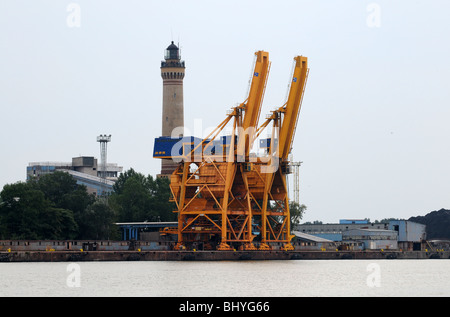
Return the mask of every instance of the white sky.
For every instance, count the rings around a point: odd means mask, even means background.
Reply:
[[[369,218],[373,221],[390,217],[407,218],[450,206],[450,61],[450,24],[448,20],[450,1],[358,0],[229,1],[47,0],[0,0],[0,186],[25,180],[27,163],[34,161],[69,161],[77,155],[101,156],[96,137],[101,134],[112,134],[112,141],[108,147],[108,161],[154,176],[160,171],[160,160],[152,159],[153,141],[161,132],[162,82],[159,66],[170,41],[180,42],[182,58],[187,63],[184,83],[185,126],[194,131],[194,121],[201,120],[204,129],[218,125],[224,118],[227,110],[245,99],[255,50],[268,50],[272,62],[261,121],[270,110],[284,102],[294,55],[303,55],[309,58],[310,73],[294,142],[294,159],[301,162],[300,199],[308,208],[302,221],[336,222],[344,218]],[[66,10],[72,2],[80,7],[80,27],[71,27],[66,18],[74,12]],[[379,20],[379,27],[372,25]]]

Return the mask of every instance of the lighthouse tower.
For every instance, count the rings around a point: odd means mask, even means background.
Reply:
[[[181,59],[179,49],[172,41],[165,51],[164,61],[161,62],[161,74],[163,81],[163,93],[162,116],[162,136],[171,137],[178,137],[183,136],[184,132],[183,80],[185,73],[185,63]],[[161,172],[161,176],[164,177],[170,176],[177,166],[178,165],[169,159],[162,159]]]

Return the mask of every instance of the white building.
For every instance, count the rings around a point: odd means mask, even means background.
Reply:
[[[353,230],[344,231],[342,234],[342,242],[354,242],[358,241],[364,243],[364,248],[368,250],[391,249],[398,249],[398,235],[397,231],[392,230],[374,229],[351,229]]]
[[[101,172],[98,167],[96,158],[89,156],[83,156],[72,158],[72,162],[31,162],[27,167],[27,180],[34,178],[38,178],[44,175],[58,171],[63,171],[71,174],[78,183],[86,186],[89,193],[93,193],[100,196],[103,193],[112,191],[112,187],[123,169],[124,168],[115,163],[108,163],[106,167],[106,178],[101,178]]]

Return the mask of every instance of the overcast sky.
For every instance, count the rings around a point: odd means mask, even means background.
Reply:
[[[268,112],[284,103],[294,56],[308,56],[310,72],[294,142],[293,154],[296,161],[301,161],[300,200],[308,207],[303,221],[337,222],[345,218],[408,218],[450,206],[450,23],[448,19],[450,0],[407,1],[323,0],[300,1],[234,1],[42,0],[0,0],[0,189],[6,184],[25,180],[27,163],[37,161],[71,161],[72,157],[83,155],[101,157],[96,137],[101,134],[112,134],[112,141],[108,147],[108,161],[153,176],[160,172],[160,160],[152,159],[153,141],[161,132],[162,82],[160,75],[160,63],[171,40],[180,43],[182,58],[186,63],[184,86],[185,126],[194,131],[194,122],[201,122],[203,130],[220,124],[229,108],[245,100],[255,51],[268,50],[272,64],[261,114],[262,120]]]

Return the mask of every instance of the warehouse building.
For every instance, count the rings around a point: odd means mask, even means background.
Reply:
[[[416,251],[421,250],[422,243],[426,240],[426,225],[410,221],[402,220],[394,220],[389,222],[388,229],[398,232],[398,239],[399,249],[410,251]]]
[[[365,250],[394,249],[398,249],[398,233],[392,230],[372,229],[353,229],[342,232],[342,242],[363,242]]]
[[[388,223],[371,223],[367,220],[341,219],[339,223],[323,224],[303,224],[295,226],[295,230],[301,232],[334,241],[342,241],[342,233],[345,231],[355,229],[388,229]]]
[[[353,220],[343,219],[337,224],[303,224],[295,226],[296,231],[341,243],[343,245],[356,242],[362,242],[365,249],[399,249],[407,251],[415,251],[421,250],[426,239],[425,225],[405,220],[394,220],[384,223],[371,223],[367,220]]]

